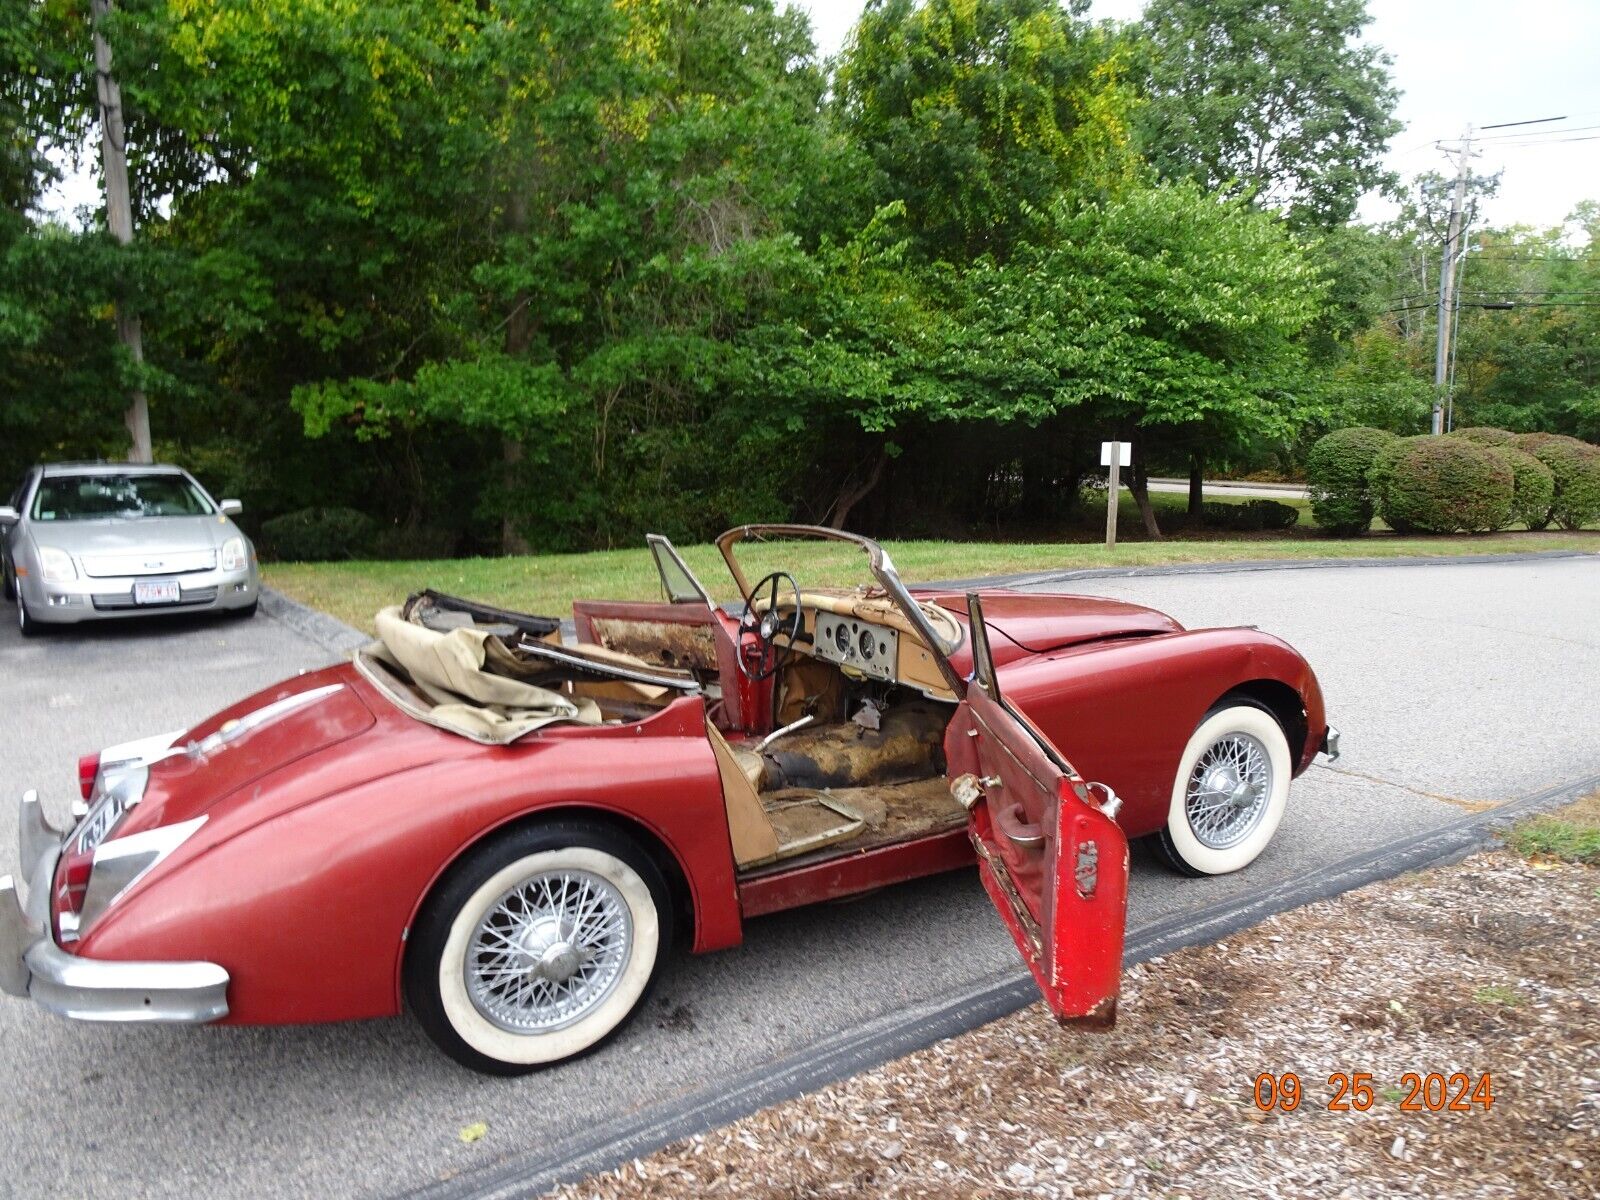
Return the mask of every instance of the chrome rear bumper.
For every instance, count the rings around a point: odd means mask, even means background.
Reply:
[[[1321,744],[1320,749],[1330,762],[1339,758],[1340,752],[1340,730],[1330,725],[1326,729]]]
[[[24,794],[19,810],[19,847],[25,883],[21,885],[11,875],[0,877],[0,991],[32,999],[46,1010],[71,1019],[110,1022],[141,1022],[206,1023],[227,1016],[228,972],[219,965],[203,962],[144,962],[95,959],[66,952],[54,940],[51,918],[51,888],[63,837],[47,823],[35,792]]]

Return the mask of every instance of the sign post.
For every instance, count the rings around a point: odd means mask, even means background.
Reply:
[[[1105,544],[1108,549],[1114,548],[1116,543],[1118,504],[1120,484],[1120,468],[1124,444],[1119,441],[1102,442],[1101,457],[1101,465],[1109,467],[1108,493]]]

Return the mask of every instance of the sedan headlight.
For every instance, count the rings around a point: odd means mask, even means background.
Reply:
[[[243,570],[247,565],[248,561],[243,539],[236,536],[228,539],[223,543],[220,553],[221,568],[225,571],[236,571]]]
[[[38,553],[42,580],[47,582],[64,583],[73,581],[78,576],[70,555],[64,551],[53,547],[39,547]]]

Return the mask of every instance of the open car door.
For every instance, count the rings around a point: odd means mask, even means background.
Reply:
[[[1126,916],[1129,844],[1113,818],[1120,803],[1105,785],[1086,783],[1022,712],[1008,703],[998,685],[978,595],[967,595],[974,674],[946,740],[953,794],[969,811],[969,833],[978,855],[981,880],[1058,1020],[1096,1026],[1113,1025],[1119,991]]]

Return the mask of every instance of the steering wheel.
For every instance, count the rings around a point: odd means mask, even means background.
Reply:
[[[804,619],[800,590],[794,578],[786,572],[775,571],[761,579],[751,590],[746,612],[740,623],[741,635],[746,632],[753,633],[759,652],[753,667],[744,651],[742,637],[736,661],[739,671],[750,681],[760,681],[770,677],[792,656],[794,643],[803,629]],[[793,598],[793,617],[789,620],[779,615],[779,582],[786,582]],[[766,588],[768,595],[765,611],[757,618],[756,600]],[[787,634],[787,644],[780,648],[775,641],[779,634]]]

